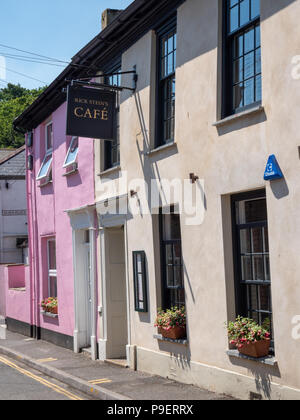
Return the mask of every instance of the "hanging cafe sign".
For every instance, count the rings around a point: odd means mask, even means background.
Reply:
[[[134,87],[114,86],[87,81],[85,79],[72,81],[67,90],[67,135],[77,137],[85,137],[94,139],[113,140],[115,132],[116,104],[116,92],[125,89],[135,92],[136,88],[137,78],[136,69],[130,71],[118,72],[117,75],[126,74],[133,74]],[[101,75],[101,77],[107,77],[116,74],[116,73]],[[99,77],[99,75],[90,77]]]
[[[71,136],[92,138],[110,140],[114,138],[114,124],[116,104],[116,93],[111,91],[107,91],[79,86],[73,85],[68,86],[67,103],[68,103],[67,112],[67,135]]]

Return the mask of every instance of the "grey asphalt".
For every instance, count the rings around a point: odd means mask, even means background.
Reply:
[[[180,400],[184,401],[199,400],[227,400],[232,398],[206,391],[195,386],[178,383],[172,380],[128,369],[98,361],[93,361],[85,354],[76,354],[71,351],[43,341],[32,340],[18,334],[7,332],[7,340],[0,340],[0,355],[11,357],[24,363],[29,366],[78,390],[100,400],[158,400],[173,401]],[[95,380],[103,382],[96,385],[90,383]]]
[[[5,363],[4,363],[0,357],[0,401],[11,401],[46,400],[50,401],[63,400],[76,400],[77,398],[81,400],[88,400],[87,396],[74,390],[62,383],[46,376],[37,371],[29,368],[24,365],[9,358],[5,357],[4,360],[15,365],[21,369],[20,371]],[[29,372],[25,375],[24,371]],[[43,383],[38,380],[39,378]]]

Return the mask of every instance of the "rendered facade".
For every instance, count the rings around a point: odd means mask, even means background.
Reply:
[[[29,216],[31,288],[35,284],[35,315],[41,299],[56,293],[59,300],[59,315],[52,319],[44,315],[32,316],[30,325],[39,328],[42,336],[73,348],[77,352],[90,346],[93,359],[124,359],[131,368],[171,378],[244,399],[253,398],[278,399],[300,398],[299,341],[297,324],[299,317],[299,224],[297,216],[300,204],[298,184],[299,156],[298,128],[299,76],[297,64],[299,0],[279,1],[263,0],[205,1],[199,0],[147,2],[136,0],[73,58],[73,62],[29,109],[15,121],[17,127],[33,132],[33,147],[27,147],[27,156],[33,156],[33,168],[27,172]],[[79,138],[78,156],[73,156],[76,147],[65,134],[66,108],[65,81],[89,77],[95,81],[119,88],[116,109],[115,137],[113,142]],[[244,359],[229,346],[225,323],[239,315],[248,316],[262,323],[267,317],[272,323],[272,342],[270,356],[263,360]],[[187,338],[182,340],[163,340],[155,326],[157,309],[185,305],[187,313]],[[273,168],[266,164],[272,154],[277,158]],[[88,66],[87,71],[73,64]]]

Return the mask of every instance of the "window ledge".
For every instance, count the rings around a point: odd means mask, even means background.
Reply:
[[[248,110],[235,114],[215,122],[211,125],[218,128],[226,125],[248,116],[251,116],[264,111],[264,106],[260,105],[258,105]]]
[[[240,353],[239,352],[238,350],[230,350],[226,352],[229,357],[231,357],[253,361],[257,363],[263,364],[276,367],[278,364],[278,363],[275,357],[271,356],[269,356],[261,358],[256,358],[247,356]]]
[[[47,181],[40,183],[38,187],[41,188],[45,187],[51,184],[53,184],[53,183],[52,179],[51,181]]]
[[[58,318],[58,314],[48,313],[50,312],[41,311],[41,314],[50,318]]]
[[[154,149],[153,149],[146,153],[147,156],[151,156],[164,151],[167,150],[177,147],[177,143],[175,142],[171,143],[168,143],[164,145],[158,147]]]
[[[188,340],[186,339],[178,339],[180,340],[166,338],[164,337],[160,334],[156,334],[152,337],[160,341],[171,342],[169,343],[179,344],[187,346],[188,344]]]
[[[117,167],[113,167],[99,173],[98,175],[99,177],[103,177],[114,173],[122,171],[121,170],[121,166],[115,166]]]
[[[26,288],[24,287],[20,287],[18,288],[9,288],[9,291],[20,292],[26,292]]]
[[[72,169],[72,170],[63,174],[63,177],[67,177],[76,173],[78,173],[78,169],[76,168],[77,169]]]

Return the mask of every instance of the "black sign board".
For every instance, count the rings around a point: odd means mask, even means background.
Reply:
[[[114,92],[77,86],[68,86],[68,92],[67,127],[67,135],[72,136],[93,138],[97,139],[112,140],[114,137],[114,124],[116,101],[116,93]]]

